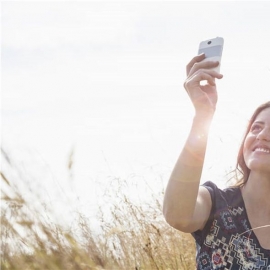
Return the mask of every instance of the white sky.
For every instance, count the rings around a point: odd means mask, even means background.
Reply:
[[[111,2],[95,1],[71,2],[57,1],[46,2],[2,1],[2,55],[1,59],[2,75],[1,85],[2,93],[2,146],[31,170],[49,169],[51,174],[34,179],[45,188],[52,201],[54,194],[63,193],[79,199],[85,205],[95,205],[95,190],[98,182],[108,186],[108,179],[118,177],[144,185],[145,181],[155,189],[158,176],[162,176],[165,185],[185,140],[191,123],[193,112],[192,106],[182,86],[185,78],[185,65],[197,52],[199,41],[222,35],[225,41],[221,68],[224,78],[218,82],[219,101],[218,108],[211,131],[206,163],[202,181],[211,180],[223,187],[225,172],[235,165],[236,155],[247,120],[253,111],[260,103],[270,100],[270,33],[270,1],[258,1],[189,1]],[[74,177],[72,183],[67,178],[67,159],[72,148],[74,148]],[[62,208],[65,202],[59,199]]]

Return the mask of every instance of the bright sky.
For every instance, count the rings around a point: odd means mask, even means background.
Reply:
[[[2,144],[4,149],[37,175],[36,186],[43,186],[50,201],[61,192],[76,199],[88,209],[95,205],[95,191],[98,185],[108,186],[110,178],[119,177],[145,186],[145,181],[154,189],[160,175],[165,186],[188,133],[193,113],[193,108],[183,88],[186,64],[197,53],[199,41],[220,36],[225,40],[221,69],[224,78],[218,82],[219,102],[212,128],[202,182],[212,180],[222,187],[224,183],[223,175],[235,165],[237,152],[247,120],[258,105],[270,99],[270,37],[269,33],[270,19],[270,1],[198,1],[105,2],[101,1],[77,2],[52,1],[48,2],[2,1],[2,83]],[[68,156],[73,148],[74,154],[73,181],[67,178]],[[59,199],[61,207],[66,203]]]

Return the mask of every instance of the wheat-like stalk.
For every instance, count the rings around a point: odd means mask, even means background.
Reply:
[[[107,203],[106,207],[101,205],[97,214],[96,218],[99,223],[99,234],[92,225],[91,220],[78,210],[77,214],[72,224],[60,225],[55,221],[53,210],[45,203],[41,201],[36,208],[16,185],[18,180],[25,183],[27,188],[27,175],[20,172],[16,166],[16,162],[6,154],[3,159],[5,163],[1,172],[2,193],[1,216],[1,269],[24,270],[41,269],[58,270],[62,269],[69,270],[80,269],[85,270],[118,269],[122,270],[133,269],[141,270],[164,269],[195,269],[195,244],[192,236],[172,229],[164,220],[161,209],[162,191],[155,193],[149,190],[149,201],[133,200],[127,192],[126,188],[129,184],[128,179],[111,178],[112,183],[109,190],[103,190],[104,199]],[[35,201],[42,200],[37,195]]]

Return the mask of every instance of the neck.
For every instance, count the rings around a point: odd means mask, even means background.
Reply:
[[[270,202],[269,198],[270,194],[270,178],[269,174],[263,174],[251,171],[248,180],[242,189],[242,193],[246,204],[247,203],[248,203],[255,207],[255,208],[260,207],[270,212]]]

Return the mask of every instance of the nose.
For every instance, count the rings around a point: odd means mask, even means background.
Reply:
[[[268,128],[264,128],[258,133],[257,138],[259,140],[270,141],[270,127]]]

